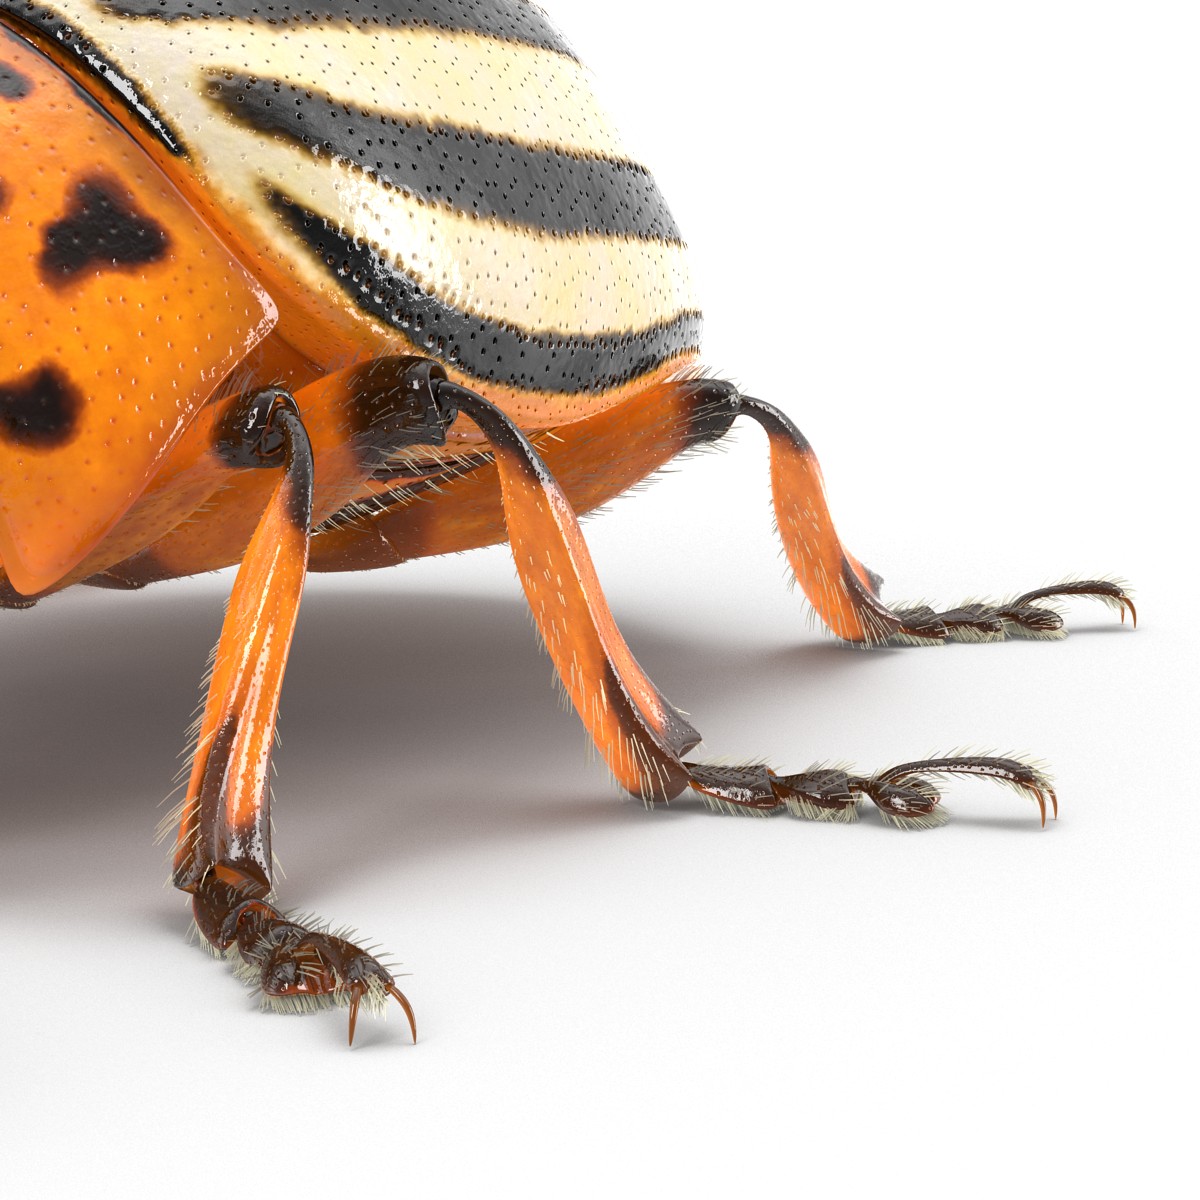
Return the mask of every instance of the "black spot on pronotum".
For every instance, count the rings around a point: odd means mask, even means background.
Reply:
[[[83,399],[67,378],[51,364],[44,364],[36,370],[18,378],[0,382],[0,439],[21,447],[36,449],[52,449],[69,441],[74,434],[83,406]]]
[[[0,214],[5,213],[9,200],[9,190],[4,180],[0,178]]]
[[[0,61],[0,99],[9,100],[21,100],[31,92],[33,86],[30,80],[10,64]]]
[[[74,193],[71,206],[65,216],[48,227],[40,260],[43,275],[52,283],[65,283],[87,269],[95,270],[141,265],[157,261],[165,255],[169,242],[168,234],[148,215],[139,211],[118,186],[108,181],[92,178],[79,182]]]

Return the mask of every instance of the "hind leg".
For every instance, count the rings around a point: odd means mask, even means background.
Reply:
[[[1132,600],[1117,582],[1105,579],[1073,581],[1029,591],[1012,599],[993,603],[975,602],[938,612],[927,606],[886,607],[878,596],[881,580],[847,552],[837,535],[826,500],[821,470],[809,443],[783,413],[762,401],[738,395],[731,387],[728,402],[738,415],[750,416],[766,430],[770,445],[772,492],[777,524],[790,564],[809,601],[830,629],[845,640],[869,644],[890,641],[933,644],[950,638],[966,641],[991,641],[1010,635],[1048,638],[1064,636],[1063,621],[1057,610],[1041,602],[1075,596],[1097,599],[1137,619]]]

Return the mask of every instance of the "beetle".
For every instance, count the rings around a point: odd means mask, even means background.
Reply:
[[[362,570],[508,541],[536,624],[566,692],[619,784],[650,806],[692,794],[716,811],[851,822],[865,799],[898,828],[928,828],[944,819],[935,779],[956,773],[993,777],[1057,811],[1047,775],[1021,758],[959,755],[911,761],[870,773],[824,767],[786,775],[762,765],[718,766],[686,758],[701,736],[633,659],[607,605],[577,521],[689,449],[719,441],[740,416],[767,431],[775,518],[790,566],[816,612],[836,637],[862,645],[1063,637],[1058,598],[1093,597],[1137,619],[1128,590],[1115,579],[1081,580],[945,610],[883,603],[880,579],[840,543],[811,446],[783,412],[700,369],[700,314],[680,233],[648,170],[626,154],[574,51],[536,6],[513,0],[0,0],[0,210],[8,266],[0,310],[0,608],[21,609],[74,585],[124,589],[239,565],[210,676],[174,846],[173,883],[190,895],[197,930],[278,1008],[347,1006],[351,1042],[360,1006],[399,1002],[416,1034],[414,1013],[386,966],[350,940],[280,909],[274,900],[268,777],[280,690],[306,573]]]

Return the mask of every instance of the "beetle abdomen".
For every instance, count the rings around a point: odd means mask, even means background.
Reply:
[[[521,0],[55,0],[48,4],[0,0],[1,7],[57,38],[65,25],[85,59],[96,49],[145,132],[173,152],[223,218],[217,223],[241,241],[261,279],[280,300],[282,334],[324,364],[382,341],[434,357],[495,397],[538,395],[543,418],[583,415],[605,397],[690,359],[698,349],[700,321],[679,232],[648,171],[627,156],[580,63],[538,8]],[[557,412],[545,412],[546,396],[558,396]]]

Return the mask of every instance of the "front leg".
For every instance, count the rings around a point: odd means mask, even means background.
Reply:
[[[215,951],[240,957],[242,975],[258,985],[267,1004],[302,1010],[332,1002],[350,1007],[349,1035],[352,1042],[360,1001],[380,1008],[391,995],[402,1005],[416,1037],[412,1010],[385,967],[367,952],[324,929],[290,919],[271,903],[270,759],[281,687],[307,568],[312,513],[313,460],[309,441],[294,400],[284,392],[273,390],[249,396],[226,426],[227,440],[216,448],[232,465],[283,469],[239,568],[217,648],[177,840],[173,876],[174,885],[191,894],[197,929]]]

